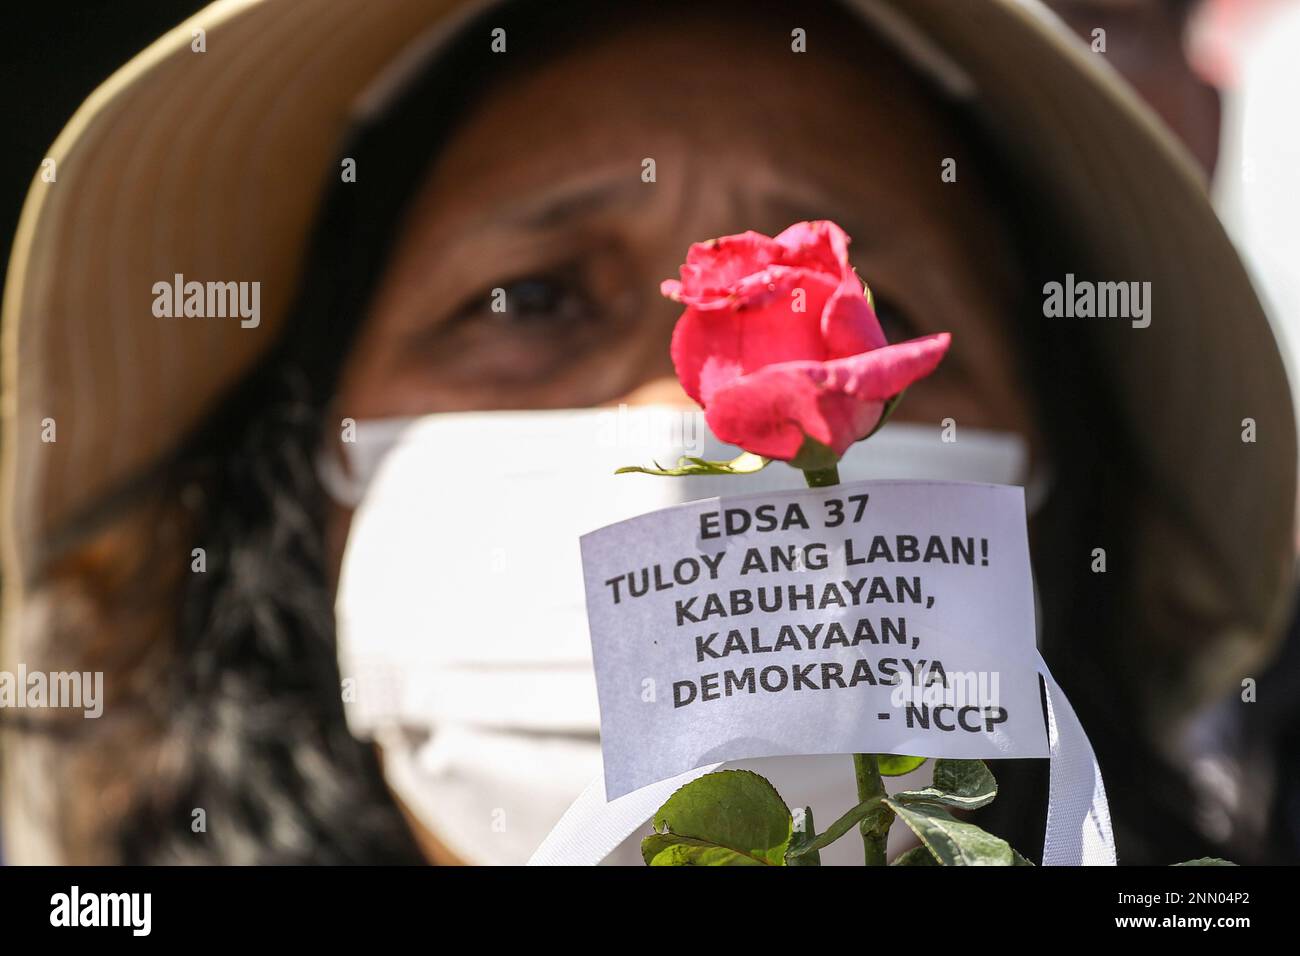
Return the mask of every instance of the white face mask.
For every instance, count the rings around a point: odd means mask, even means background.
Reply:
[[[322,455],[322,480],[339,503],[356,506],[345,552],[336,605],[346,715],[353,734],[381,744],[387,782],[411,811],[455,854],[471,864],[522,864],[601,766],[598,707],[586,621],[578,536],[619,520],[698,498],[802,487],[802,474],[778,461],[754,476],[670,478],[612,473],[622,465],[674,464],[681,454],[722,460],[738,453],[707,435],[699,413],[651,406],[640,409],[465,413],[357,423],[354,443],[346,443],[347,475],[331,455]],[[850,450],[840,464],[841,479],[942,478],[1016,484],[1026,479],[1027,449],[1018,435],[961,429],[957,441],[943,442],[939,427],[892,424]],[[790,801],[837,815],[856,803],[851,765],[842,757],[788,757],[751,761]],[[640,862],[638,833],[608,862]],[[827,864],[851,840],[822,851]],[[845,862],[861,862],[849,846]]]

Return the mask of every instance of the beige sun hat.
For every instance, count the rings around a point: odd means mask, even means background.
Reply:
[[[81,107],[49,151],[57,179],[34,178],[14,243],[3,300],[3,565],[8,633],[50,561],[73,548],[111,501],[201,418],[273,342],[290,305],[322,183],[350,117],[406,56],[483,6],[445,0],[370,0],[362,4],[302,0],[220,0],[165,35],[109,79]],[[1196,607],[1223,624],[1219,642],[1232,659],[1256,658],[1282,618],[1290,581],[1297,444],[1286,377],[1270,327],[1240,261],[1212,211],[1199,173],[1183,150],[1110,68],[1033,0],[858,0],[852,4],[952,93],[973,98],[1000,145],[1107,279],[1152,281],[1153,322],[1143,330],[1118,320],[1080,322],[1108,369],[1105,387],[1132,428],[1146,487],[1189,530],[1185,542],[1202,554],[1201,573],[1151,585],[1194,589]],[[260,280],[261,324],[157,317],[153,286],[178,274],[189,280]],[[1256,443],[1242,444],[1246,418],[1255,420]]]

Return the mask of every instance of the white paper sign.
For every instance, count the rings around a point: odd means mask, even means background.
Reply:
[[[1038,678],[1031,576],[1022,488],[1013,486],[931,481],[870,481],[819,489],[710,499],[657,511],[592,532],[580,539],[599,700],[606,797],[610,800],[695,767],[727,760],[794,754],[886,753],[955,758],[1045,758],[1048,748]]]

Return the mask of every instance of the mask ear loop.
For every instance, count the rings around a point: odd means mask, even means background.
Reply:
[[[339,506],[354,510],[360,503],[364,495],[366,482],[345,470],[338,455],[328,446],[322,446],[315,455],[314,465],[317,477],[329,497]]]
[[[357,424],[358,431],[353,442],[340,442],[341,448],[336,449],[325,443],[319,448],[315,457],[314,468],[323,488],[333,501],[342,507],[354,509],[360,504],[382,460],[398,443],[403,435],[418,419],[406,417],[362,422]]]

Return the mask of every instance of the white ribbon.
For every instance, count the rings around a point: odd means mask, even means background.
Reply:
[[[1055,681],[1044,660],[1039,654],[1039,672],[1046,686],[1050,770],[1048,812],[1042,864],[1046,866],[1116,865],[1117,861],[1109,809],[1101,773],[1088,737],[1063,691]]]
[[[1048,815],[1042,864],[1046,866],[1116,865],[1116,855],[1108,806],[1102,776],[1088,737],[1065,695],[1039,655],[1039,672],[1046,685],[1050,772]],[[697,768],[640,789],[608,803],[605,799],[603,777],[595,778],[576,799],[529,860],[529,866],[598,865],[637,828],[646,824],[673,792],[698,777],[727,766],[721,762]]]

